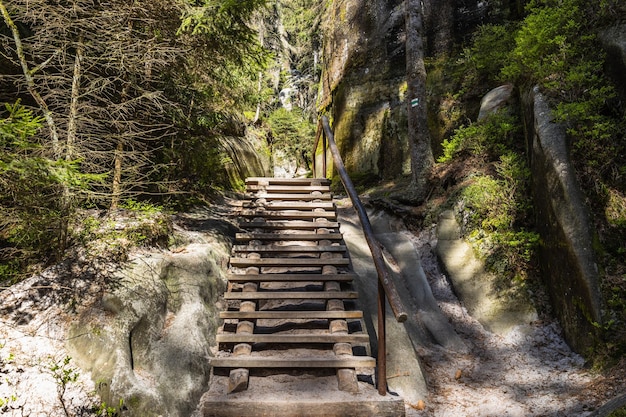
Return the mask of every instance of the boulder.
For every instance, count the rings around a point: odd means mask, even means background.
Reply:
[[[478,122],[489,115],[494,113],[510,104],[513,91],[513,84],[505,84],[490,91],[482,98],[478,118]]]
[[[124,412],[119,415],[181,417],[190,415],[209,382],[209,347],[214,345],[217,326],[218,295],[225,287],[221,265],[228,255],[224,244],[212,244],[191,244],[179,253],[149,253],[137,256],[116,274],[115,284],[102,295],[101,302],[83,311],[70,328],[69,349],[73,357],[83,370],[90,372],[98,393],[104,403]]]

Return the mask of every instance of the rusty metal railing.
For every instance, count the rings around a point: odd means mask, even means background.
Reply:
[[[385,323],[386,308],[385,299],[387,299],[397,321],[402,322],[406,321],[407,315],[401,301],[384,260],[381,245],[375,237],[368,215],[346,170],[334,139],[334,135],[332,131],[327,116],[322,116],[319,122],[313,150],[313,176],[317,177],[315,157],[321,137],[323,147],[322,174],[324,178],[327,172],[326,162],[327,158],[326,149],[329,148],[333,157],[334,167],[337,171],[357,213],[367,242],[370,249],[378,277],[378,340],[377,375],[378,391],[380,395],[386,395],[387,391],[386,362],[386,346]]]

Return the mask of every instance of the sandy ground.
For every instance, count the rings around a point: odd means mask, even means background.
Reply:
[[[494,417],[499,416],[527,417],[532,416],[588,416],[600,403],[624,391],[624,379],[620,376],[613,379],[598,375],[585,368],[585,362],[582,357],[572,352],[562,338],[559,326],[553,320],[545,319],[532,323],[525,328],[515,329],[503,337],[486,331],[481,324],[469,316],[456,297],[445,275],[441,271],[432,249],[436,246],[436,235],[432,229],[411,237],[419,253],[435,297],[444,312],[470,349],[469,354],[455,354],[436,347],[423,348],[419,352],[427,375],[430,393],[423,410],[407,409],[407,416],[431,416],[435,417],[468,416]]]

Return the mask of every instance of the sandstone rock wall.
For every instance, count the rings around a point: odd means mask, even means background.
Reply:
[[[410,173],[410,163],[407,136],[407,112],[406,82],[404,2],[400,0],[338,0],[329,5],[324,20],[323,70],[318,108],[331,115],[336,141],[349,172],[387,179]],[[476,26],[493,20],[515,15],[522,6],[523,0],[491,2],[472,0],[424,0],[423,7],[426,37],[426,56],[449,52],[453,44],[468,37]]]
[[[216,303],[225,286],[221,263],[227,259],[227,247],[217,242],[187,245],[182,252],[173,254],[150,253],[138,256],[127,266],[119,271],[117,282],[111,291],[103,295],[101,303],[85,310],[70,328],[69,347],[73,357],[83,370],[90,372],[98,393],[104,403],[125,412],[120,415],[182,417],[191,415],[201,395],[208,385],[210,373],[209,359],[218,324]]]
[[[593,245],[594,236],[590,226],[589,216],[568,156],[565,127],[555,123],[546,100],[536,88],[524,95],[525,124],[532,176],[533,195],[538,229],[543,241],[539,251],[541,272],[549,293],[554,312],[563,327],[567,341],[577,352],[583,352],[593,344],[596,331],[594,324],[601,324],[601,299],[598,282],[598,270]]]

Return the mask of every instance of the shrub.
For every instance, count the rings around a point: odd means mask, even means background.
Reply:
[[[514,139],[521,132],[521,127],[517,117],[503,112],[499,112],[491,115],[483,121],[457,128],[451,138],[443,140],[443,154],[438,160],[438,162],[447,162],[452,160],[456,156],[464,152],[476,155],[482,155],[488,158],[496,158],[502,155],[510,148],[514,145]]]
[[[531,204],[529,196],[529,182],[530,172],[521,156],[512,152],[508,152],[500,157],[500,161],[495,165],[498,176],[480,175],[461,192],[461,206],[464,213],[466,234],[480,257],[484,258],[489,269],[504,278],[523,280],[526,276],[536,248],[540,240],[539,235],[535,232],[525,228],[530,216]]]

